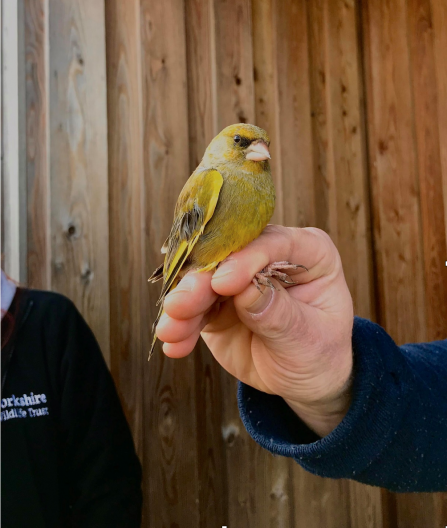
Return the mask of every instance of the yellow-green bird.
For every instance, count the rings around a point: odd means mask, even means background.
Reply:
[[[189,270],[206,271],[213,270],[232,253],[239,251],[259,236],[268,223],[273,213],[275,204],[275,192],[269,162],[270,157],[269,148],[270,140],[265,130],[250,124],[234,124],[221,131],[211,142],[207,148],[200,164],[187,181],[180,194],[176,206],[171,231],[161,250],[165,255],[164,263],[156,270],[148,280],[154,282],[163,278],[163,287],[157,304],[162,305],[153,327],[154,330],[163,311],[163,300]],[[277,270],[296,266],[283,262],[274,269],[267,270],[264,275],[277,277],[285,282],[290,282],[287,276]],[[267,278],[258,273],[253,282],[273,286]],[[152,355],[157,337],[155,333],[148,360]]]

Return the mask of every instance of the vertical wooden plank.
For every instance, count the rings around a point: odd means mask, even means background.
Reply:
[[[384,520],[384,506],[382,500],[382,492],[380,488],[368,486],[353,481],[349,481],[350,508],[350,526],[353,528],[361,528],[365,527],[372,528],[388,528]]]
[[[110,239],[109,243],[110,265],[110,291],[111,369],[134,439],[139,457],[143,457],[143,370],[148,340],[142,338],[146,327],[143,310],[143,299],[147,294],[148,287],[143,262],[143,220],[142,216],[143,174],[142,115],[141,82],[139,0],[123,2],[117,0],[105,3],[106,27],[108,123],[109,217]]]
[[[145,211],[146,225],[145,229],[146,277],[163,261],[160,249],[171,227],[174,208],[179,193],[190,172],[188,130],[185,15],[184,0],[141,0],[141,24],[144,138]],[[195,380],[193,355],[180,361],[164,357],[158,345],[154,357],[144,369],[144,414],[148,418],[144,439],[144,491],[146,499],[146,523],[152,527],[177,526],[195,528],[199,525],[199,499],[197,469],[197,448],[195,412]],[[155,304],[158,292],[153,286],[150,290],[150,305],[146,318],[148,332],[157,312]]]
[[[438,121],[440,145],[443,187],[444,205],[445,237],[447,242],[447,68],[445,58],[445,51],[447,48],[447,32],[445,29],[447,26],[447,3],[437,0],[431,0],[430,5],[431,5],[433,33],[435,60],[436,79],[438,95],[437,99],[438,105]]]
[[[381,303],[380,321],[398,342],[418,341],[433,338],[430,334],[438,331],[440,322],[429,306],[433,302],[435,307],[444,302],[439,265],[433,258],[439,258],[435,244],[445,248],[445,239],[432,229],[443,230],[445,225],[440,201],[441,179],[441,167],[436,112],[436,82],[428,12],[420,4],[398,0],[387,2],[377,0],[365,4],[363,18],[369,126],[369,145],[374,203],[376,256],[379,267],[379,287]],[[418,527],[441,524],[437,495],[396,496],[396,521],[399,527]],[[434,293],[430,280],[438,286]],[[438,210],[429,212],[435,202]],[[427,281],[421,279],[428,274]]]
[[[310,66],[315,176],[315,185],[317,194],[316,209],[316,224],[330,234],[341,255],[346,279],[352,295],[356,314],[370,318],[374,318],[374,303],[371,252],[369,199],[365,147],[360,60],[359,53],[357,8],[354,1],[323,1],[309,2]],[[328,519],[322,524],[329,525],[330,519],[338,525],[340,515],[344,516],[346,525],[375,527],[382,525],[381,500],[380,490],[352,482],[325,483],[324,487],[334,504],[321,504],[321,515],[328,511]],[[330,512],[331,508],[340,508],[340,513],[334,517]]]
[[[442,513],[442,509],[438,509],[436,494],[422,493],[410,494],[396,495],[395,497],[397,508],[397,524],[398,528],[425,528],[429,526],[445,526],[445,517],[440,519],[437,514]],[[439,493],[438,497],[443,497]]]
[[[334,527],[334,528],[351,526],[349,518],[349,487],[347,481],[325,479],[306,473],[304,469],[299,468],[299,472],[304,473],[301,477],[297,475],[294,483],[296,488],[294,500],[295,516],[295,526],[300,527]],[[299,499],[303,496],[303,500]]]
[[[272,158],[270,162],[276,193],[276,201],[274,214],[271,223],[284,223],[284,202],[283,197],[281,157],[279,100],[277,57],[277,36],[275,0],[253,0],[252,5],[253,27],[253,52],[254,74],[255,106],[255,112],[256,124],[267,131],[271,140],[270,151]]]
[[[328,124],[330,105],[327,84],[327,64],[329,59],[327,55],[327,44],[325,40],[325,0],[317,0],[313,2],[308,2],[307,14],[309,29],[309,39],[311,98],[311,110],[313,133],[313,147],[315,171],[314,175],[316,194],[316,225],[330,234],[337,245],[336,202],[334,165],[332,157],[333,151],[330,145],[330,124]]]
[[[216,106],[216,74],[215,51],[215,25],[213,0],[186,0],[185,11],[187,50],[188,109],[190,147],[190,167],[193,171],[200,162],[206,148],[213,137],[220,131],[217,127],[216,118],[217,111]]]
[[[65,294],[74,301],[93,330],[105,357],[109,360],[109,299],[108,228],[107,137],[104,4],[102,0],[82,1],[49,1],[49,9],[50,131],[51,244],[52,248],[52,288]]]
[[[423,243],[423,253],[426,300],[426,339],[431,340],[446,338],[447,318],[447,274],[445,264],[447,252],[445,230],[442,172],[442,166],[438,109],[439,94],[436,79],[435,54],[433,36],[433,17],[429,0],[407,0],[407,28],[410,57],[410,65],[413,96],[413,106],[415,125],[415,144],[417,151],[417,159]],[[447,500],[447,494],[437,496],[433,494],[397,495],[398,526],[409,526],[416,527],[445,525],[444,509],[440,505]],[[443,63],[446,69],[444,58]]]
[[[195,383],[197,430],[197,463],[200,518],[198,527],[221,526],[225,523],[228,499],[221,427],[222,419],[222,398],[220,382],[221,368],[201,339],[195,351]],[[214,7],[212,0],[186,0],[185,4],[187,56],[188,98],[190,173],[197,167],[209,142],[217,134],[216,123],[216,81]]]
[[[354,0],[344,0],[330,1],[326,0],[327,62],[325,70],[328,106],[327,124],[330,148],[332,152],[329,159],[333,163],[334,185],[328,192],[335,195],[336,210],[334,224],[329,226],[341,255],[346,279],[354,301],[355,313],[368,318],[374,318],[373,287],[371,257],[370,218],[367,168],[365,152],[365,130],[363,129],[361,76],[358,45],[357,8]]]
[[[271,456],[252,441],[244,429],[239,416],[236,398],[236,380],[222,371],[222,392],[225,396],[223,403],[223,417],[222,430],[225,448],[226,473],[228,484],[228,512],[224,524],[237,528],[245,528],[267,526],[272,522],[268,497],[271,487],[268,459]],[[253,123],[255,119],[252,28],[252,5],[250,0],[214,0],[215,25],[216,75],[216,91],[217,125],[218,131],[232,123],[244,122]]]
[[[217,81],[216,85],[217,97],[217,127],[218,131],[231,124],[241,122],[253,123],[255,118],[254,103],[254,92],[252,30],[251,0],[214,0],[216,44],[216,66]]]
[[[48,151],[47,145],[48,141],[47,129],[48,125],[48,82],[47,45],[48,29],[47,25],[48,7],[46,0],[26,0],[24,4],[25,14],[26,117],[26,165],[28,202],[27,207],[27,232],[28,286],[39,289],[49,289],[51,284],[49,206],[49,178],[47,161]]]
[[[2,95],[1,103],[2,151],[2,192],[4,211],[2,207],[2,230],[3,268],[7,274],[17,281],[26,282],[26,250],[27,236],[26,207],[25,124],[24,39],[24,7],[22,2],[10,2],[2,1],[1,5],[2,13],[1,22],[2,56],[1,73]]]
[[[317,208],[316,215],[317,225],[329,233],[339,249],[344,265],[346,278],[354,301],[356,314],[366,317],[374,317],[373,303],[368,194],[361,97],[356,5],[353,1],[340,1],[330,2],[324,1],[310,3],[309,20],[311,31],[311,45],[312,111],[316,176],[315,183],[317,190]]]
[[[444,203],[442,190],[443,184],[440,136],[438,122],[438,92],[436,77],[432,14],[429,0],[408,0],[407,11],[409,44],[411,61],[414,111],[419,182],[422,222],[424,258],[425,270],[424,274],[425,280],[427,320],[427,339],[432,340],[446,338],[447,320],[447,284],[446,261],[447,249],[446,245]]]
[[[364,4],[362,8],[368,130],[369,165],[373,202],[373,230],[379,306],[378,311],[378,320],[398,343],[421,341],[426,338],[425,292],[423,277],[423,254],[416,158],[415,154],[414,129],[406,22],[405,0],[373,0]]]
[[[300,0],[285,2],[274,0],[275,38],[275,60],[277,67],[279,131],[281,166],[281,184],[283,207],[283,221],[285,225],[303,227],[315,224],[315,192],[313,179],[314,163],[312,152],[312,126],[311,122],[309,65],[308,30],[306,1]]]
[[[447,502],[445,493],[424,493],[412,494],[401,494],[395,495],[397,518],[397,524],[398,528],[421,528],[429,526],[445,526],[445,521],[447,510]]]
[[[314,224],[314,212],[313,165],[311,141],[310,103],[308,68],[307,25],[304,2],[282,2],[274,0],[254,0],[253,5],[253,40],[256,123],[267,130],[271,138],[272,170],[277,196],[274,221],[286,225],[304,226]],[[264,460],[267,479],[270,489],[268,501],[269,511],[269,521],[264,525],[273,527],[301,525],[305,518],[301,506],[308,510],[309,495],[305,484],[308,475],[292,461],[277,457]],[[295,480],[299,489],[293,489]]]
[[[272,175],[275,183],[276,197],[275,213],[272,219],[272,223],[284,224],[284,201],[281,147],[281,134],[284,130],[279,107],[278,64],[278,49],[277,42],[278,38],[277,9],[275,0],[253,0],[252,5],[253,27],[253,52],[256,124],[267,130],[271,140],[270,150],[272,157],[271,163]],[[293,526],[293,485],[292,474],[294,462],[282,457],[264,457],[265,471],[269,479],[270,489],[268,500],[269,517],[265,522],[265,526],[273,528]],[[287,48],[280,51],[287,56]]]

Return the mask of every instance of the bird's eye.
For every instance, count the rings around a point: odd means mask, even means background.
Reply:
[[[234,141],[237,145],[238,144],[240,143],[242,138],[240,137],[242,136],[236,135],[234,137]]]

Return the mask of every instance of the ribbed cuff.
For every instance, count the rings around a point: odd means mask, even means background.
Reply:
[[[320,438],[291,410],[282,398],[264,393],[239,382],[238,401],[241,418],[248,432],[257,443],[274,454],[291,457],[307,470],[316,475],[333,478],[355,478],[375,460],[393,438],[398,429],[406,407],[405,395],[409,386],[407,382],[412,375],[407,366],[399,348],[381,327],[367,320],[355,317],[353,333],[354,367],[353,398],[350,409],[341,423],[327,436]]]

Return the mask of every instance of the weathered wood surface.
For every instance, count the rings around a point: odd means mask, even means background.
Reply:
[[[254,528],[264,523],[269,526],[271,516],[269,495],[272,491],[271,484],[272,473],[267,471],[271,456],[253,442],[242,425],[239,419],[236,398],[236,380],[221,370],[222,402],[222,439],[224,449],[228,504],[223,524],[237,528]],[[252,8],[250,0],[215,0],[214,5],[215,28],[216,86],[216,121],[218,130],[232,123],[239,122],[253,122],[255,118],[255,97],[254,84],[252,26]]]
[[[1,30],[0,87],[1,163],[1,255],[2,269],[15,281],[26,282],[27,266],[27,199],[26,162],[26,133],[25,42],[25,11],[23,2],[1,2],[0,26]]]
[[[147,277],[162,262],[161,248],[170,228],[176,199],[190,173],[188,127],[187,83],[184,16],[185,8],[183,0],[143,0],[140,5],[142,72],[144,179],[145,226],[144,233],[145,254],[144,271]],[[150,527],[180,526],[199,527],[199,484],[197,476],[198,447],[196,433],[194,356],[180,362],[164,357],[158,344],[155,355],[150,363],[144,365],[143,409],[145,429],[143,443],[145,518]],[[144,313],[148,331],[158,309],[154,306],[159,290],[153,287],[144,290],[150,302],[148,311]]]
[[[239,121],[253,122],[267,129],[271,137],[272,166],[277,194],[274,222],[300,226],[315,225],[328,231],[339,248],[357,314],[379,321],[398,343],[446,337],[447,310],[446,244],[447,236],[447,4],[440,0],[198,0],[25,1],[28,228],[28,278],[31,286],[55,288],[73,299],[92,327],[107,358],[114,376],[144,469],[144,526],[165,527],[297,528],[301,527],[400,528],[444,525],[447,513],[446,494],[400,495],[346,481],[331,481],[309,475],[292,461],[270,455],[251,441],[240,421],[236,404],[236,382],[220,369],[202,342],[188,359],[176,361],[165,358],[159,349],[149,365],[146,361],[158,288],[146,283],[151,272],[161,261],[160,248],[170,227],[176,197],[213,136],[224,126]]]
[[[197,465],[199,517],[199,527],[219,526],[227,522],[228,500],[228,484],[225,467],[224,445],[222,438],[222,408],[224,395],[220,381],[221,369],[202,340],[194,351],[195,359],[195,409],[197,424]],[[197,167],[209,142],[217,133],[216,67],[215,44],[215,24],[213,3],[206,0],[189,0],[185,5],[188,93],[189,152],[190,173]]]
[[[446,260],[447,250],[445,232],[445,217],[447,213],[442,191],[443,185],[440,133],[441,124],[438,117],[438,103],[440,95],[437,83],[433,28],[433,14],[429,0],[408,0],[407,9],[407,27],[413,100],[415,142],[421,210],[421,226],[423,245],[423,256],[426,299],[426,337],[429,341],[446,338],[447,322],[447,275]],[[447,500],[446,495],[422,494],[415,499],[412,495],[397,498],[398,512],[403,526],[422,527],[430,524],[442,526],[446,518]]]
[[[110,329],[109,320],[109,239],[108,218],[106,70],[104,0],[49,1],[48,23],[49,41],[48,57],[49,83],[49,150],[51,261],[51,287],[72,299],[95,331],[95,335],[107,360],[109,356]]]
[[[28,284],[34,288],[43,289],[51,289],[51,267],[49,207],[50,194],[49,189],[49,176],[47,166],[48,146],[47,142],[48,112],[48,67],[45,52],[48,33],[46,25],[46,6],[44,0],[26,0],[24,4],[25,22],[26,112],[27,133],[26,137],[27,209],[27,266]]]
[[[375,0],[364,5],[363,13],[367,115],[371,183],[373,203],[375,257],[378,267],[377,284],[380,292],[378,311],[380,322],[398,343],[445,338],[447,329],[447,280],[445,264],[445,214],[442,190],[443,180],[438,115],[438,96],[437,73],[446,71],[447,67],[438,63],[436,72],[431,12],[429,2],[424,0],[393,0],[389,2]],[[400,528],[442,525],[445,511],[446,496],[429,494],[394,496],[395,521]]]
[[[368,155],[373,208],[375,261],[378,292],[378,319],[399,343],[424,340],[427,336],[426,305],[423,259],[422,231],[416,155],[414,141],[414,128],[409,57],[407,42],[406,6],[404,0],[394,0],[387,2],[373,0],[363,5],[363,21],[368,135],[369,143]],[[422,280],[413,280],[418,276]]]
[[[445,51],[447,48],[447,3],[436,0],[431,0],[430,5],[432,17],[432,22],[434,46],[436,75],[437,97],[437,105],[438,117],[437,121],[439,129],[439,140],[441,155],[442,172],[444,205],[445,235],[447,242],[447,69],[445,66]]]
[[[122,2],[117,0],[108,2],[106,13],[107,58],[107,81],[109,168],[109,212],[110,312],[110,323],[111,371],[119,390],[120,397],[134,437],[138,454],[143,458],[143,368],[145,364],[144,350],[148,347],[147,322],[144,317],[148,289],[147,280],[142,263],[144,259],[143,234],[143,197],[144,183],[143,160],[143,128],[142,111],[139,1]]]
[[[370,212],[367,165],[366,160],[366,141],[363,117],[362,77],[359,68],[360,53],[357,27],[358,7],[354,1],[332,0],[320,0],[308,4],[308,10],[311,94],[312,137],[314,148],[314,184],[316,191],[316,209],[315,224],[328,232],[339,249],[344,267],[345,276],[353,298],[355,313],[371,319],[375,317],[372,264]],[[325,483],[326,493],[325,502],[329,511],[328,519],[319,524],[337,526],[351,522],[356,526],[381,527],[381,503],[380,490],[354,483]],[[352,500],[346,504],[346,496],[350,493]]]

